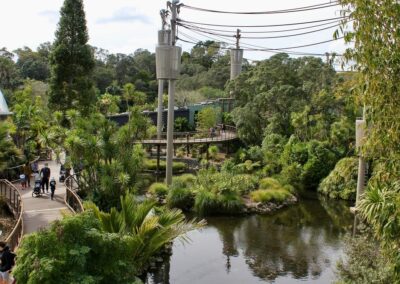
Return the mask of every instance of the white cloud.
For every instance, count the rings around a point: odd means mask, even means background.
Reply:
[[[150,24],[151,22],[149,18],[145,15],[137,12],[136,13],[135,8],[129,7],[124,7],[119,9],[110,17],[102,18],[96,21],[97,24],[103,24],[125,22],[130,22],[128,23],[137,22],[141,22],[145,24]]]
[[[39,11],[38,15],[41,16],[48,18],[48,20],[52,23],[57,23],[59,19],[59,12],[55,10],[45,10],[40,12]]]

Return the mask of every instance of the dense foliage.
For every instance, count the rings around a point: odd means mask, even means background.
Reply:
[[[350,239],[347,239],[347,244],[345,252],[346,254],[345,259],[340,260],[337,267],[337,274],[338,278],[337,284],[345,284],[382,283],[397,283],[396,279],[391,271],[389,262],[380,248],[379,245],[369,233]]]
[[[400,277],[400,227],[399,208],[400,204],[398,194],[400,140],[399,129],[400,118],[399,105],[399,90],[398,85],[400,73],[399,48],[400,35],[397,28],[400,20],[400,5],[397,1],[385,0],[371,1],[349,0],[340,0],[343,7],[342,13],[350,18],[351,22],[345,20],[343,25],[351,24],[353,29],[349,32],[343,29],[346,42],[353,42],[353,48],[348,49],[345,58],[355,63],[354,67],[360,74],[356,89],[365,107],[365,116],[367,123],[368,132],[362,152],[366,159],[372,160],[374,167],[365,195],[358,207],[361,216],[372,226],[375,236],[379,241],[387,258],[386,262],[397,281]],[[378,280],[384,282],[384,278]]]
[[[324,179],[323,179],[318,188],[318,192],[322,193],[332,198],[339,198],[347,200],[355,200],[356,196],[357,181],[358,167],[358,159],[355,157],[347,157],[349,158],[344,158],[339,161],[329,175]]]
[[[217,171],[213,166],[206,169],[201,169],[196,176],[190,175],[183,175],[174,178],[172,183],[169,187],[166,199],[167,205],[172,208],[179,208],[185,211],[193,211],[200,215],[211,215],[228,214],[232,215],[244,213],[251,202],[271,203],[281,203],[289,199],[293,199],[293,187],[283,182],[282,183],[272,178],[267,178],[259,179],[258,175],[247,174],[245,169],[234,165],[228,160],[222,166],[221,171]]]
[[[69,112],[69,121],[72,126],[69,130],[65,132],[65,148],[68,152],[72,164],[79,173],[81,195],[92,200],[103,210],[107,210],[113,207],[118,207],[120,196],[124,195],[126,191],[133,192],[138,179],[138,174],[143,167],[144,157],[144,151],[140,144],[133,144],[137,140],[146,137],[149,123],[147,119],[142,116],[138,110],[132,110],[130,118],[132,119],[123,127],[119,128],[113,123],[100,114],[93,114],[88,118],[83,118],[79,117],[79,113]]]
[[[9,123],[2,121],[0,121],[0,171],[1,171],[9,167],[14,166],[17,162],[21,160],[22,157],[21,152],[16,146],[9,135],[10,135],[10,127]]]
[[[254,145],[241,153],[237,160],[244,162],[249,159],[253,163],[258,162],[263,169],[263,174],[268,176],[279,175],[278,179],[294,186],[297,190],[308,189],[316,189],[322,179],[328,175],[340,158],[350,155],[353,151],[354,131],[353,122],[358,112],[354,97],[349,88],[354,80],[353,76],[346,73],[336,74],[332,67],[319,59],[311,57],[305,57],[294,59],[285,54],[279,54],[257,64],[228,84],[228,90],[234,93],[238,106],[233,112],[233,119],[238,129],[240,139],[249,146]]]
[[[177,237],[184,237],[185,233],[204,224],[202,223],[186,222],[183,214],[176,210],[156,209],[153,202],[138,204],[131,194],[121,199],[122,208],[120,212],[114,208],[108,213],[102,212],[93,204],[88,205],[88,210],[81,214],[66,217],[62,220],[52,224],[50,228],[38,232],[25,237],[18,251],[18,261],[13,273],[20,283],[108,283],[112,278],[114,283],[141,283],[136,277],[142,274],[149,264],[152,258],[159,253],[163,247]]]

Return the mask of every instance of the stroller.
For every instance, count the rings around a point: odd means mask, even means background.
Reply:
[[[64,164],[61,164],[59,175],[59,182],[61,183],[65,181],[66,177],[67,170],[65,168]]]
[[[32,197],[40,197],[41,195],[41,181],[39,180],[35,180],[34,188],[33,189],[32,193]]]

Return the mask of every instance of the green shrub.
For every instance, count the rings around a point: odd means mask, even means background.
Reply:
[[[179,147],[176,151],[176,157],[181,158],[182,158],[186,155],[186,151],[184,147]]]
[[[154,170],[154,172],[157,168],[157,160],[153,159],[150,159],[145,161],[144,165],[147,170]],[[185,169],[186,171],[186,164],[182,162],[173,162],[173,172],[183,172]],[[165,171],[166,167],[166,163],[164,160],[160,160],[160,169],[158,170]]]
[[[241,194],[243,195],[248,193],[248,192],[252,191],[256,188],[258,181],[258,180],[257,176],[248,174],[239,174],[237,175],[233,175],[232,178],[232,183],[237,191]]]
[[[337,263],[337,274],[338,281],[335,283],[350,283],[354,284],[375,283],[398,283],[398,279],[393,271],[393,263],[389,257],[387,256],[373,236],[368,232],[364,232],[361,234],[345,239],[345,257]]]
[[[173,179],[172,183],[174,184],[178,184],[182,187],[187,188],[193,185],[196,181],[196,176],[192,174],[181,174],[183,175],[173,177]]]
[[[43,283],[109,283],[110,279],[115,283],[142,283],[137,281],[136,275],[140,275],[143,271],[140,265],[141,259],[131,257],[141,246],[131,235],[123,237],[118,234],[102,233],[99,222],[91,211],[86,211],[82,214],[72,215],[54,223],[47,229],[41,230],[32,234],[25,236],[18,250],[18,256],[13,273],[19,283],[30,283],[34,284]]]
[[[288,184],[287,184],[283,186],[283,190],[284,189],[291,193],[292,194],[296,193],[295,192],[295,189],[292,185]]]
[[[153,183],[149,188],[148,192],[151,194],[156,196],[160,198],[164,198],[168,193],[168,187],[166,184],[157,182],[155,183]]]
[[[297,190],[302,190],[304,186],[303,185],[301,177],[302,172],[302,168],[300,164],[296,163],[293,163],[293,164],[283,167],[281,172],[279,175],[279,180],[284,184],[289,184],[293,185],[296,189]]]
[[[355,200],[356,194],[357,183],[358,165],[358,159],[355,157],[351,157],[347,158],[344,158],[340,160],[330,174],[321,182],[317,191],[328,196],[331,198],[339,198],[347,200]]]
[[[172,187],[169,191],[167,196],[166,198],[167,206],[171,208],[178,208],[184,211],[190,211],[194,204],[194,197],[192,193],[188,188],[176,187]]]
[[[218,146],[214,145],[210,146],[208,149],[209,157],[212,159],[216,159],[219,151]]]
[[[197,213],[202,216],[210,215],[225,214],[236,214],[241,213],[243,206],[243,202],[241,198],[237,193],[231,192],[227,194],[220,194],[203,189],[198,191],[195,200],[194,208]]]
[[[338,159],[336,153],[331,149],[331,145],[327,142],[323,142],[312,140],[307,143],[308,154],[308,158],[307,162],[303,166],[301,179],[306,189],[317,189],[322,179],[326,177],[334,167]]]
[[[217,196],[215,193],[207,191],[208,190],[200,190],[197,194],[195,198],[195,202],[194,206],[195,210],[198,214],[202,216],[211,215],[215,213],[218,209],[219,204]]]
[[[242,199],[241,198],[238,194],[232,193],[234,194],[222,194],[218,196],[219,210],[216,211],[216,213],[225,214],[236,214],[241,213],[244,204]]]
[[[277,180],[273,178],[267,177],[268,178],[261,179],[259,183],[260,189],[280,189],[282,187],[281,183]]]
[[[286,190],[284,189],[267,189],[269,190],[259,189],[261,190],[257,190],[250,193],[251,200],[255,202],[267,203],[268,202],[276,202],[280,203],[286,200],[293,195]]]

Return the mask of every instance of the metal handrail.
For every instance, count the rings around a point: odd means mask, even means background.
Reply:
[[[173,139],[174,143],[182,144],[195,142],[196,143],[223,142],[224,141],[236,139],[237,137],[237,129],[233,126],[225,125],[225,130],[222,129],[222,125],[218,125],[214,133],[210,133],[209,131],[185,132],[174,132]],[[165,143],[166,139],[166,133],[162,133],[160,140],[156,137],[155,137],[139,141],[137,142],[147,144],[160,143]]]
[[[66,193],[64,201],[67,206],[72,212],[76,213],[80,213],[84,211],[84,207],[81,199],[77,193],[73,186],[75,181],[77,185],[79,184],[78,183],[75,177],[75,175],[70,175],[65,179]],[[80,188],[77,186],[76,189]]]
[[[13,184],[7,180],[1,178],[0,183],[0,195],[4,196],[7,200],[7,204],[10,206],[17,221],[13,229],[6,239],[6,241],[10,247],[13,251],[17,248],[23,235],[23,226],[24,228],[23,219],[23,204],[21,194]]]

